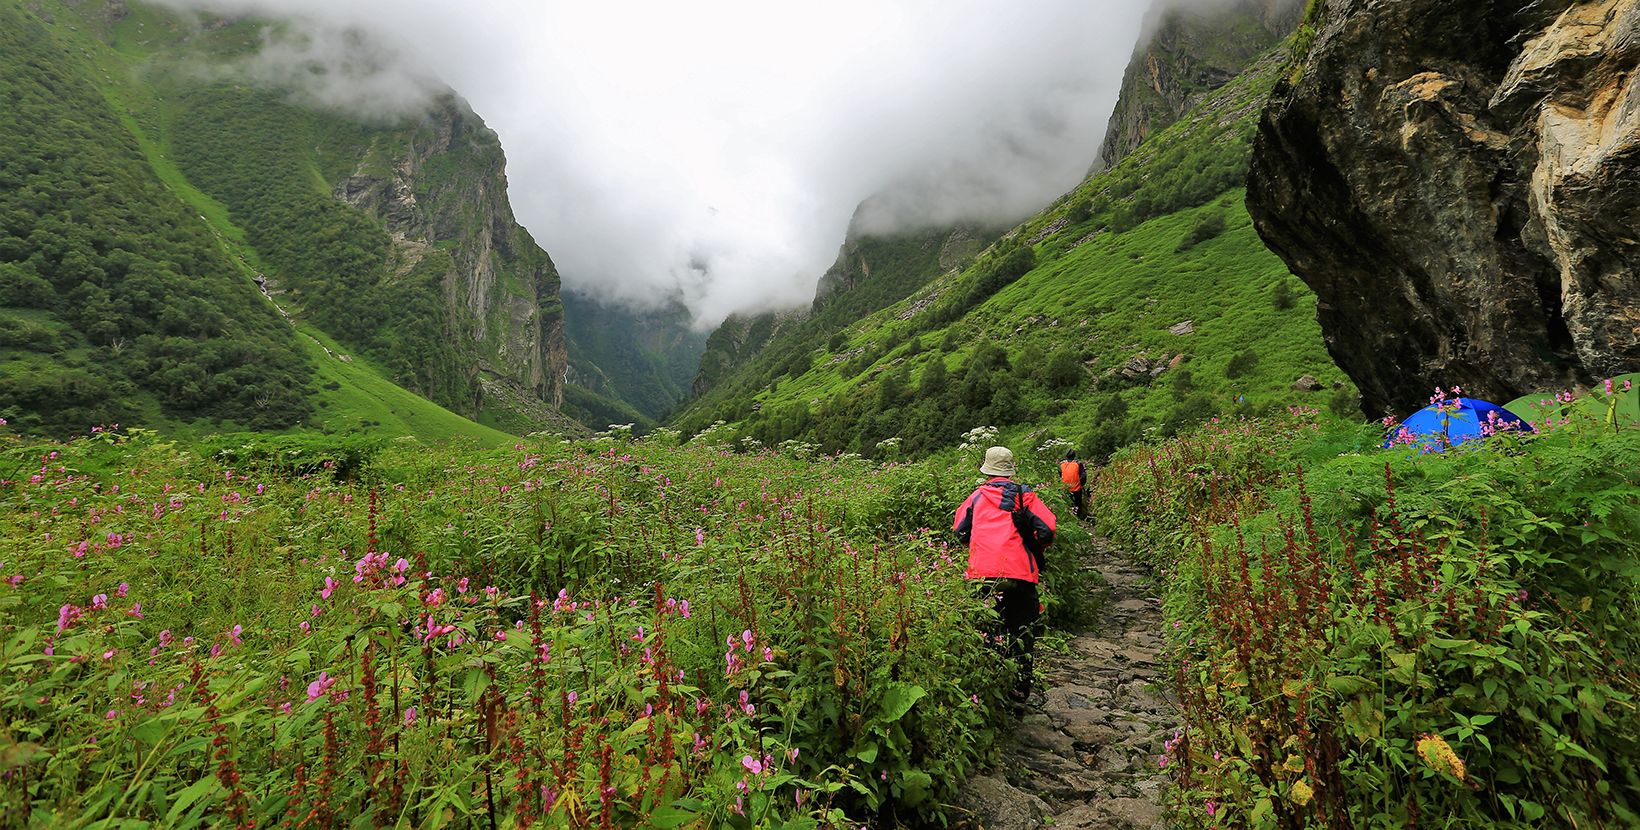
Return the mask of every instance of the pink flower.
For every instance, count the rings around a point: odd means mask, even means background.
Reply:
[[[305,621],[299,623],[299,629],[305,634],[311,633],[311,627],[309,622]]]
[[[145,618],[145,615],[141,611],[141,603],[137,602],[131,609],[127,610],[126,615],[139,618]]]
[[[106,608],[108,598],[106,594],[97,594],[92,599],[92,608],[95,610],[101,610]]]
[[[221,655],[222,649],[222,644],[218,643],[214,643],[211,647],[210,652],[211,657],[215,658]]]
[[[309,684],[307,688],[308,702],[313,702],[326,693],[337,681],[337,679],[329,677],[326,672],[321,672],[318,679]]]
[[[292,712],[292,706],[288,701],[281,704],[280,709],[283,714],[290,715]]]
[[[577,702],[578,698],[578,693],[572,691],[567,694],[567,699],[569,703],[573,705]]]
[[[753,774],[759,774],[763,772],[763,766],[761,762],[750,755],[746,755],[740,760],[741,765]]]
[[[499,630],[495,632],[495,639],[498,641],[506,641],[506,632]]]
[[[241,625],[237,624],[232,627],[228,634],[229,639],[236,645],[242,645],[241,635],[243,630]]]
[[[124,598],[127,594],[129,587],[128,583],[122,582],[116,590],[116,598]]]
[[[417,718],[417,707],[413,706],[409,706],[405,711],[403,716],[405,725],[410,725],[414,723]]]
[[[469,581],[467,577],[462,577],[457,582],[457,590],[461,593],[466,593],[469,585]]]
[[[324,580],[324,588],[320,591],[322,599],[329,599],[332,593],[340,585],[332,577],[326,576]]]
[[[104,652],[103,657],[104,660],[109,660],[113,658],[117,652],[117,650],[111,649]]]

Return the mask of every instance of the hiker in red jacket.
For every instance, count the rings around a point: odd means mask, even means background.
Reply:
[[[991,635],[1016,665],[1019,674],[1010,695],[1016,706],[1024,706],[1031,693],[1034,644],[1041,608],[1037,586],[1044,563],[1043,550],[1054,541],[1056,518],[1031,489],[1011,480],[1016,468],[1012,452],[1003,446],[988,449],[980,471],[991,478],[974,491],[957,510],[953,528],[961,541],[969,546],[968,567],[964,576],[978,585],[982,598],[994,601],[1001,625]]]

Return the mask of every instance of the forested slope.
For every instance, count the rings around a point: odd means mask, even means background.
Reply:
[[[56,434],[85,431],[98,424],[152,420],[155,416],[186,421],[201,417],[230,420],[247,428],[278,429],[303,421],[314,411],[303,394],[311,369],[297,347],[293,331],[233,263],[207,224],[167,190],[96,89],[75,71],[81,61],[38,20],[11,7],[0,7],[0,100],[7,115],[0,122],[0,411],[15,429]]]

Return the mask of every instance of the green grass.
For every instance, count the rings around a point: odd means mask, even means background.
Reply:
[[[349,432],[386,437],[413,436],[427,443],[445,440],[453,436],[466,436],[486,447],[506,446],[515,441],[515,436],[464,418],[387,380],[359,356],[353,354],[351,363],[326,354],[323,348],[329,348],[333,354],[347,354],[335,342],[313,327],[298,326],[298,336],[316,367],[315,384],[320,390],[315,399],[319,409],[316,418],[326,431]],[[324,388],[333,383],[340,385],[337,389]]]

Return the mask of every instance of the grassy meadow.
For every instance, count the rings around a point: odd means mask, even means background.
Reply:
[[[615,438],[572,445],[551,437],[490,449],[472,441],[433,447],[411,440],[354,446],[328,455],[229,439],[187,448],[144,433],[104,432],[67,444],[9,441],[3,504],[3,738],[0,807],[12,827],[370,826],[604,826],[813,826],[859,820],[902,822],[932,817],[997,739],[1004,667],[979,634],[984,612],[963,585],[964,556],[941,531],[974,477],[937,466],[810,460]],[[1068,620],[1086,593],[1072,563],[1086,533],[1066,531],[1052,612]]]

